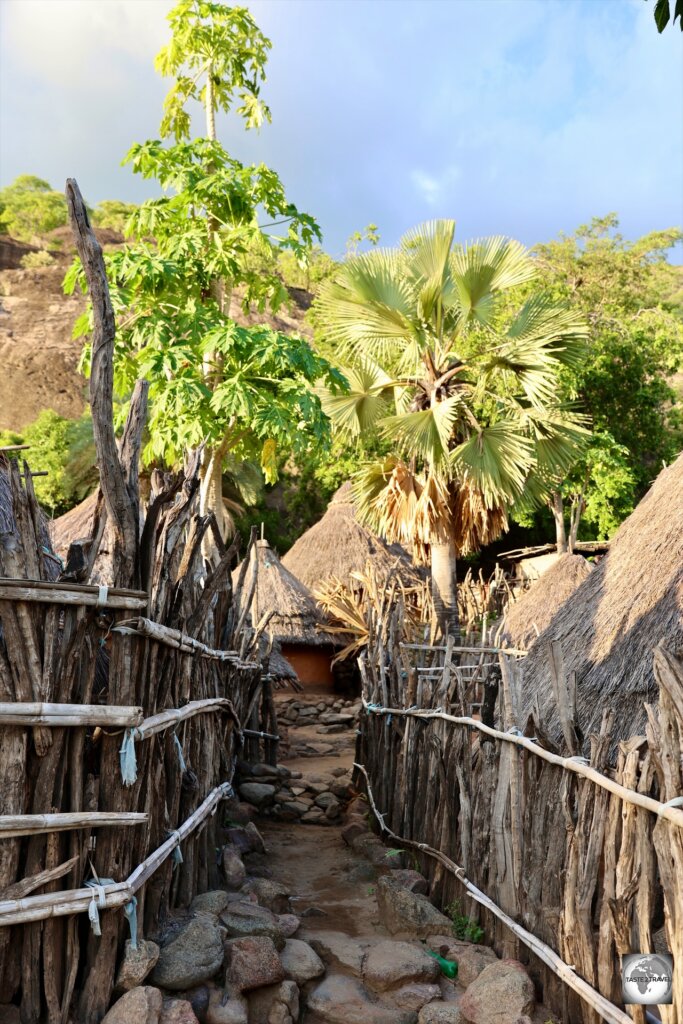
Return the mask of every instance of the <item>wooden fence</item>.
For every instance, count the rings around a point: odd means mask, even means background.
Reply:
[[[67,195],[80,253],[87,272],[95,314],[91,403],[101,480],[92,539],[73,546],[66,567],[59,568],[34,493],[31,472],[0,453],[0,921],[0,1004],[19,1003],[23,1024],[100,1020],[109,1005],[118,960],[125,938],[157,932],[171,906],[188,904],[195,894],[218,885],[218,808],[230,795],[236,752],[253,758],[259,755],[260,739],[253,731],[267,730],[273,716],[270,682],[261,671],[259,633],[237,612],[230,579],[239,552],[215,537],[218,552],[213,570],[203,559],[202,546],[216,518],[197,514],[200,452],[178,477],[155,472],[146,516],[140,510],[137,469],[146,405],[146,386],[136,386],[121,442],[115,440],[112,422],[113,322],[101,257],[75,183]],[[111,587],[88,584],[106,525],[111,543]]]
[[[643,1007],[623,1007],[619,956],[632,951],[654,951],[655,931],[674,957],[674,1005],[659,1007],[664,1024],[683,1023],[683,796],[683,662],[659,646],[653,662],[660,693],[658,706],[649,708],[647,736],[613,737],[609,709],[605,709],[600,733],[589,738],[587,751],[577,748],[573,694],[563,677],[555,650],[556,694],[565,733],[565,749],[559,750],[546,740],[538,715],[523,723],[517,716],[520,653],[481,652],[499,658],[499,666],[489,664],[480,697],[471,672],[459,670],[461,654],[455,646],[427,651],[397,643],[399,629],[390,616],[361,660],[365,707],[358,744],[359,784],[364,778],[381,827],[395,841],[405,840],[431,879],[437,902],[444,906],[459,898],[466,913],[480,922],[487,940],[501,954],[526,961],[547,1005],[567,1024],[647,1020]],[[463,661],[483,660],[465,650]],[[609,760],[616,745],[616,764]]]

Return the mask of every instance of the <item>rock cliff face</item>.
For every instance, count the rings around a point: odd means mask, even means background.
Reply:
[[[71,338],[74,322],[86,306],[86,298],[79,293],[66,297],[62,291],[62,280],[71,260],[68,229],[56,229],[54,242],[62,244],[54,265],[23,270],[20,264],[21,258],[36,248],[6,237],[0,239],[0,429],[18,429],[35,419],[41,410],[49,408],[64,416],[77,417],[82,412],[87,399],[87,382],[77,371],[82,342]],[[310,329],[303,319],[312,297],[303,290],[291,289],[291,306],[270,317],[252,313],[245,316],[240,309],[240,294],[236,290],[231,307],[231,315],[240,323],[247,325],[263,323],[283,332],[310,336]],[[119,245],[121,240],[113,231],[97,232],[105,248]]]
[[[18,263],[30,247],[4,239],[2,249],[2,269],[0,273],[0,428],[18,429],[35,419],[42,409],[51,408],[63,416],[76,417],[82,412],[85,402],[86,382],[77,370],[81,344],[71,338],[74,321],[86,306],[83,295],[63,296],[61,283],[70,259],[61,258],[51,266],[23,270]]]

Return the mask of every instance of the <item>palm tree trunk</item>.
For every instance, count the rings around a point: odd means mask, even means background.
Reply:
[[[432,597],[434,608],[436,633],[443,640],[449,635],[458,640],[460,635],[460,629],[457,599],[456,568],[456,553],[455,546],[452,540],[444,543],[434,543],[430,544]]]
[[[556,548],[559,555],[566,553],[568,549],[568,544],[566,534],[563,499],[560,492],[553,492],[550,504],[551,509],[555,521],[556,531]]]

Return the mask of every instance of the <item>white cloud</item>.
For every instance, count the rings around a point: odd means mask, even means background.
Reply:
[[[448,198],[453,186],[460,176],[459,168],[455,164],[451,164],[442,172],[438,174],[428,173],[421,169],[416,169],[411,172],[410,177],[414,187],[421,199],[429,206],[437,206],[443,199]]]
[[[172,4],[168,0],[0,0],[5,53],[9,54],[37,79],[63,87],[88,87],[99,91],[109,78],[113,57],[149,64],[150,58],[163,44],[169,33],[165,17]]]

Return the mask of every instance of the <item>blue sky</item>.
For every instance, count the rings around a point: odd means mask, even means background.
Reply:
[[[683,222],[683,46],[678,26],[658,36],[652,18],[653,0],[256,0],[248,5],[273,44],[265,93],[274,121],[257,134],[245,132],[236,119],[218,119],[219,137],[234,155],[245,161],[265,161],[279,172],[293,201],[319,219],[328,251],[340,253],[349,234],[372,220],[379,225],[383,243],[392,244],[409,227],[436,216],[455,217],[459,239],[502,233],[532,244],[613,210],[620,214],[623,232],[630,237]],[[60,188],[67,176],[75,176],[91,204],[105,198],[141,200],[152,188],[118,164],[131,143],[156,136],[166,84],[153,71],[153,57],[167,37],[168,0],[0,0],[0,185],[25,172],[36,173]]]

